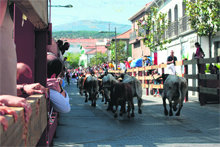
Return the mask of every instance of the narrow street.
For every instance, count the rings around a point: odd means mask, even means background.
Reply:
[[[60,114],[59,123],[54,141],[54,146],[63,146],[86,147],[133,147],[166,146],[216,146],[220,146],[220,109],[219,104],[210,104],[203,106],[200,105],[196,98],[189,98],[190,102],[184,103],[180,117],[172,116],[173,117],[164,116],[162,102],[160,97],[149,97],[143,96],[143,114],[137,114],[137,104],[135,107],[135,117],[130,119],[126,116],[114,118],[112,112],[106,111],[107,105],[101,102],[101,98],[98,99],[96,108],[90,107],[90,102],[84,104],[84,96],[80,96],[75,82],[71,82],[71,85],[65,87],[69,94],[72,111],[70,113],[64,114]],[[135,104],[136,104],[136,97],[135,99]]]

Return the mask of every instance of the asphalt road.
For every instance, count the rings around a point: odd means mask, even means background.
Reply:
[[[196,146],[200,147],[201,146],[220,146],[220,104],[209,104],[201,107],[197,100],[189,98],[189,102],[184,103],[183,108],[179,117],[175,116],[170,117],[163,114],[163,109],[161,97],[149,97],[143,96],[143,114],[138,114],[137,111],[136,97],[135,100],[135,117],[130,119],[126,116],[115,118],[113,117],[113,113],[106,111],[107,105],[101,102],[101,98],[98,99],[96,108],[90,106],[90,102],[84,104],[84,96],[80,96],[74,82],[73,82],[65,87],[70,97],[71,108],[71,112],[64,114],[60,114],[59,121],[59,125],[56,132],[56,136],[54,139],[54,146],[92,147],[139,147],[164,146],[171,147],[176,146],[181,147]]]

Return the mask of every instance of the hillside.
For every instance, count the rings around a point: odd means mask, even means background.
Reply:
[[[103,21],[93,20],[79,20],[81,21],[77,21],[70,23],[59,25],[54,25],[53,23],[53,32],[62,31],[96,31],[100,32],[101,31],[109,31],[109,28],[111,32],[114,32],[116,27],[118,33],[122,33],[127,31],[127,30],[131,29],[131,25],[123,24],[119,24],[112,22]]]
[[[57,32],[53,32],[53,35],[52,33],[53,38],[73,38],[71,39],[78,38],[98,38],[96,39],[101,38],[110,38],[115,36],[115,33],[114,32],[108,33],[103,33],[96,31],[61,31]],[[118,33],[117,34],[118,36]]]

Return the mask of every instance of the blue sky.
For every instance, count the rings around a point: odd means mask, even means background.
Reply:
[[[69,23],[80,20],[94,20],[107,21],[114,22],[122,24],[126,24],[130,25],[131,23],[128,19],[141,9],[145,6],[144,5],[151,1],[152,0],[50,0],[52,1],[52,5],[63,5],[72,4],[74,8],[62,8],[52,7],[52,20],[53,26]]]

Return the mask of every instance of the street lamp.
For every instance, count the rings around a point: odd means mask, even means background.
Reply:
[[[74,6],[70,4],[68,5],[51,5],[51,7],[59,7],[72,8]]]
[[[66,5],[53,5],[51,4],[51,0],[49,0],[49,6],[48,4],[49,10],[49,23],[51,23],[51,7],[59,7],[72,8],[74,6],[70,4]]]

